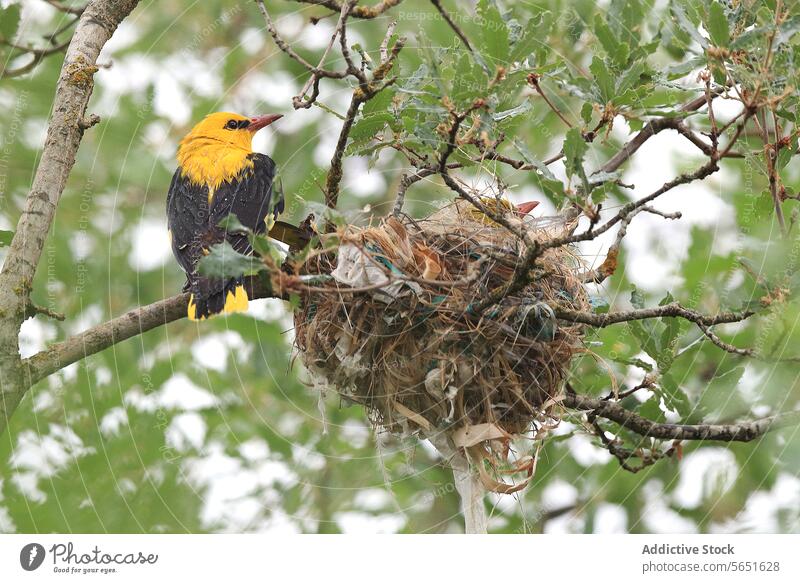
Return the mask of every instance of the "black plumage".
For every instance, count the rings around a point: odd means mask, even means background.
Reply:
[[[237,286],[242,284],[241,278],[225,280],[200,276],[197,271],[198,262],[211,246],[226,240],[241,254],[253,254],[247,235],[240,232],[230,232],[219,226],[219,222],[231,213],[245,226],[257,233],[264,233],[267,229],[266,219],[271,213],[274,218],[283,211],[284,201],[282,197],[273,201],[273,182],[275,174],[275,162],[268,156],[253,152],[246,157],[249,161],[235,177],[220,184],[213,192],[209,203],[209,186],[192,183],[180,167],[175,173],[167,195],[167,214],[173,253],[188,277],[184,289],[192,292],[196,318],[200,319],[223,311],[229,292],[233,294]]]

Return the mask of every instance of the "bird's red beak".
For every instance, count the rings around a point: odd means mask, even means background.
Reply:
[[[250,125],[246,127],[250,132],[254,133],[263,128],[271,124],[284,116],[281,114],[269,114],[267,115],[258,116],[250,118]]]
[[[516,205],[515,213],[520,217],[524,217],[537,206],[539,205],[539,201],[531,201],[523,203]]]

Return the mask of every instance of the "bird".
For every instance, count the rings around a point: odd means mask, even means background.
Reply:
[[[208,277],[198,274],[198,263],[203,256],[208,254],[211,246],[226,241],[238,252],[247,255],[254,254],[248,236],[245,232],[230,232],[218,224],[225,216],[234,215],[242,225],[259,234],[268,233],[284,206],[283,195],[272,192],[277,166],[270,156],[252,151],[252,139],[255,133],[280,119],[282,114],[272,114],[250,117],[228,112],[216,112],[205,117],[180,141],[177,156],[178,166],[173,176],[167,195],[166,205],[169,235],[174,256],[188,278],[183,291],[191,291],[186,313],[190,320],[202,320],[221,313],[243,312],[247,310],[249,299],[242,277],[226,279]]]
[[[513,223],[519,223],[527,218],[528,214],[538,205],[539,201],[531,201],[515,205],[505,198],[496,198],[492,196],[478,196],[475,201],[484,208],[479,207],[468,200],[461,198],[455,199],[424,219],[427,228],[443,235],[452,230],[459,231],[463,229],[474,231],[477,226],[483,226],[487,228],[479,230],[485,234],[490,234],[496,231],[499,226],[483,209],[489,213],[503,216]]]

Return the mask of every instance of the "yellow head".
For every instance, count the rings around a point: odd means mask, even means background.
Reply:
[[[217,112],[207,116],[192,129],[190,133],[185,136],[181,142],[181,149],[197,141],[202,142],[215,142],[222,143],[230,147],[245,149],[249,152],[252,148],[252,137],[257,131],[279,119],[282,115],[266,115],[249,118],[236,113],[224,112]]]
[[[178,153],[178,161],[185,174],[191,178],[193,182],[200,184],[204,183],[213,187],[235,175],[247,161],[247,155],[252,152],[252,137],[259,130],[280,119],[282,115],[272,114],[248,118],[238,114],[227,112],[217,112],[207,116],[192,129],[180,142]]]
[[[536,200],[515,205],[506,199],[486,196],[481,196],[480,201],[490,213],[501,214],[505,214],[513,211],[514,215],[521,218],[525,216],[540,203]],[[467,208],[473,219],[484,224],[493,224],[495,221],[482,211],[469,203],[466,203]]]

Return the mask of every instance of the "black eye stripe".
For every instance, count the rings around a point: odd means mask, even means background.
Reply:
[[[230,120],[226,123],[225,128],[230,130],[237,129],[242,129],[246,128],[250,125],[251,121],[246,119],[244,120]]]

